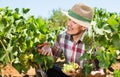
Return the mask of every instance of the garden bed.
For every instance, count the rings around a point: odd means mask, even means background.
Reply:
[[[21,74],[10,64],[4,67],[2,67],[1,74],[2,77],[6,77],[4,76],[9,77],[25,77],[26,75],[30,77],[30,76],[33,77],[36,75],[35,70],[35,69],[31,67],[26,74],[21,73],[23,74]],[[120,68],[120,55],[119,55],[116,63],[112,65],[112,70],[107,70],[106,72],[106,76],[109,77],[113,77],[113,70],[119,70]],[[63,60],[59,59],[58,58],[57,65],[62,66],[63,62],[64,64],[64,58]],[[96,76],[94,77],[99,77],[99,74]],[[87,77],[92,77],[90,75]],[[105,77],[104,75],[103,77]]]
[[[0,75],[3,77],[19,77],[32,76],[34,77],[36,73],[35,74],[35,69],[31,67],[26,74],[22,73],[21,74],[10,64],[9,64],[5,66],[2,66],[1,73]]]

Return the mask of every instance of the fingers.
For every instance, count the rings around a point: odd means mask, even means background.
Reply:
[[[43,49],[42,51],[39,47],[37,50],[39,53],[42,53]]]
[[[80,73],[80,69],[74,70],[72,69],[68,71],[66,71],[62,69],[63,73],[64,73],[69,76],[76,76]]]
[[[76,71],[71,71],[67,72],[63,71],[63,73],[69,76],[75,76],[79,73],[74,72]]]
[[[41,51],[41,49],[39,53],[46,56],[53,56],[52,53],[52,52]]]
[[[50,47],[49,43],[42,43],[44,44],[39,44],[37,45],[37,49],[39,53],[40,54],[48,56],[53,56],[52,53],[52,49]]]
[[[53,56],[52,52],[50,52],[46,55],[49,56]]]

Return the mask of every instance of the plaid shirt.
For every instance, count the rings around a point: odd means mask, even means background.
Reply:
[[[80,38],[80,40],[76,43],[74,42],[70,35],[69,35],[65,32],[61,34],[57,37],[57,40],[53,47],[53,55],[56,57],[60,57],[61,54],[64,53],[66,62],[69,62],[67,63],[72,62],[78,63],[81,67],[83,63],[84,62],[79,60],[79,59],[83,54],[85,52],[84,48],[85,48],[83,41],[82,43],[82,38]]]

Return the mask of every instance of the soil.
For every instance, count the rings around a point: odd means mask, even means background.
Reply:
[[[108,70],[107,71],[107,77],[113,77],[113,71],[116,70],[120,70],[120,54],[117,59],[117,62],[111,66],[112,67]]]
[[[2,68],[0,76],[1,75],[3,77],[25,77],[25,74],[20,74],[13,66],[9,64],[9,65],[6,66]],[[116,70],[120,70],[120,54],[117,59],[117,62],[110,67],[112,68],[108,68],[110,69],[106,71],[106,77],[113,77],[113,71]],[[28,71],[26,75],[31,76],[33,76],[34,77],[36,73],[35,74],[35,69],[31,67],[29,71]],[[64,60],[65,59],[62,60],[60,59],[59,58],[57,63],[61,66],[63,64]],[[99,77],[99,76],[98,75],[98,77]]]
[[[9,64],[5,66],[2,66],[1,73],[2,77],[12,77],[17,76],[18,77],[22,77],[22,75],[10,64]]]
[[[35,69],[31,67],[29,71],[28,69],[28,72],[25,74],[22,73],[21,75],[11,64],[7,64],[9,65],[3,66],[2,67],[0,75],[3,77],[25,77],[26,75],[33,76],[36,74],[35,71]]]

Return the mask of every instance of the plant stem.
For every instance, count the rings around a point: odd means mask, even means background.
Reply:
[[[6,53],[9,63],[10,63],[9,53],[8,53],[6,48],[1,40],[0,41],[0,42],[2,45]]]

